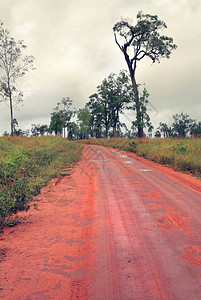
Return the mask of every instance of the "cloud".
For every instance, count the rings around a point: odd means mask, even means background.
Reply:
[[[146,13],[157,14],[159,18],[165,21],[168,27],[162,34],[174,37],[175,42],[178,46],[177,50],[172,52],[170,60],[161,60],[161,63],[152,65],[148,59],[140,63],[137,70],[137,79],[139,83],[145,83],[150,94],[150,101],[156,107],[160,121],[169,118],[176,112],[186,112],[200,120],[200,101],[201,89],[199,81],[201,71],[201,60],[199,51],[201,44],[200,14],[201,10],[200,1],[196,0],[143,0],[139,1],[123,0],[67,0],[43,0],[39,1],[33,0],[7,0],[0,2],[1,19],[14,38],[24,40],[27,47],[26,53],[35,56],[36,70],[27,73],[18,83],[19,88],[24,90],[24,104],[15,114],[20,126],[28,126],[33,123],[43,123],[48,122],[52,110],[61,99],[68,96],[73,99],[75,108],[83,107],[91,94],[95,92],[101,81],[111,73],[127,67],[122,54],[115,43],[112,30],[114,24],[122,18],[131,18],[135,23],[138,10],[142,10]],[[8,108],[0,102],[1,107],[0,116],[0,134],[5,130],[9,130],[9,119]]]

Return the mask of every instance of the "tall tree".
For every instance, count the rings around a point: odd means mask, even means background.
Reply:
[[[138,137],[143,137],[143,131],[139,102],[140,102],[137,82],[136,81],[136,73],[137,63],[145,57],[150,58],[154,64],[156,61],[160,62],[160,58],[169,58],[172,50],[177,48],[173,42],[173,38],[161,35],[160,36],[159,30],[167,28],[166,24],[162,21],[158,19],[158,16],[154,16],[149,14],[145,14],[140,11],[137,16],[137,23],[134,27],[131,21],[125,20],[116,23],[113,28],[114,35],[116,44],[117,44],[123,54],[127,64],[129,71],[135,97],[137,117],[138,127]]]
[[[21,77],[25,75],[25,73],[29,71],[34,69],[33,65],[34,57],[32,56],[23,56],[22,52],[26,47],[22,40],[16,41],[10,35],[9,31],[3,28],[3,23],[0,22],[0,67],[3,73],[0,77],[0,91],[1,101],[5,101],[8,105],[10,109],[11,129],[11,136],[14,132],[14,126],[13,119],[14,121],[13,111],[14,107],[22,101],[23,95],[22,91],[18,90],[16,84],[16,80]]]

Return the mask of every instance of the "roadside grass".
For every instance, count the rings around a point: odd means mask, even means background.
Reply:
[[[140,156],[144,157],[148,159],[168,166],[176,170],[196,176],[201,178],[201,138],[193,138],[179,139],[173,138],[161,139],[157,138],[149,139],[144,138],[140,139],[113,138],[109,139],[97,139],[81,140],[77,142],[87,144],[101,145],[122,150],[133,152]]]
[[[61,172],[63,168],[69,166],[74,161],[78,160],[81,154],[81,146],[73,142],[65,140],[61,137],[46,136],[44,137],[34,137],[30,138],[26,137],[15,137],[0,137],[0,229],[7,224],[11,226],[19,222],[18,218],[15,214],[19,211],[26,210],[26,211],[30,208],[29,204],[33,197],[39,193],[42,186],[44,186],[50,178],[56,177]],[[36,204],[33,208],[37,208]]]

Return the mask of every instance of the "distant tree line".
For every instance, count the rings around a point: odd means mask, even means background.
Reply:
[[[165,138],[170,137],[181,138],[185,138],[191,136],[201,136],[201,120],[197,123],[195,119],[191,119],[189,114],[186,114],[182,113],[180,114],[176,114],[172,116],[173,120],[173,122],[169,127],[166,123],[160,122],[158,127],[157,128],[155,133],[155,137],[161,137]]]
[[[136,111],[136,104],[134,100],[135,98],[129,76],[126,70],[124,70],[119,72],[119,74],[111,74],[106,78],[102,82],[97,88],[96,93],[92,94],[89,99],[84,108],[78,110],[72,109],[73,102],[69,97],[63,98],[54,109],[51,115],[50,125],[45,127],[45,125],[33,124],[31,131],[33,135],[41,135],[44,129],[46,133],[53,133],[56,135],[62,135],[70,139],[80,139],[123,136],[132,136],[137,135],[138,122],[133,120],[131,130],[128,130],[126,124],[120,121],[120,115],[124,114],[126,110]],[[144,88],[139,98],[139,103],[142,115],[141,120],[141,126],[144,130],[147,128],[149,132],[153,129],[147,112],[148,98],[149,95],[145,87]]]
[[[71,140],[82,139],[116,137],[121,137],[134,138],[138,137],[137,127],[134,120],[133,122],[130,131],[126,124],[120,122],[119,115],[124,113],[123,109],[133,109],[132,105],[129,108],[130,103],[129,98],[120,98],[126,101],[118,102],[112,101],[108,103],[108,98],[106,97],[107,101],[105,101],[101,98],[99,99],[97,94],[93,94],[84,108],[76,110],[72,108],[73,102],[69,97],[63,98],[62,101],[58,103],[52,112],[49,125],[33,124],[31,130],[22,131],[19,127],[18,123],[16,119],[13,120],[13,130],[15,135],[22,136],[24,135],[29,136],[38,136],[50,134],[60,135]],[[180,114],[176,114],[172,116],[173,120],[171,126],[161,121],[155,131],[155,137],[164,138],[174,137],[172,138],[201,137],[201,121],[197,122],[186,113],[182,113]],[[144,137],[152,137],[151,133],[153,129],[145,106],[144,110],[145,112],[145,122],[144,128],[147,128],[147,133]],[[143,92],[147,95],[146,88]],[[6,131],[3,135],[9,135]],[[146,98],[143,93],[142,98]],[[109,113],[112,116],[108,117]]]

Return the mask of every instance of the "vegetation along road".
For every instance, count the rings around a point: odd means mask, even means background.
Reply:
[[[199,180],[136,156],[122,151],[101,146],[84,145],[82,160],[76,163],[69,176],[64,176],[57,179],[52,179],[41,191],[37,198],[40,199],[38,210],[30,209],[30,217],[24,220],[17,226],[4,229],[0,236],[1,240],[1,257],[5,257],[0,264],[0,299],[81,299],[114,300],[153,299],[201,299],[201,247],[200,232],[201,208],[200,204],[201,196],[201,184]]]

